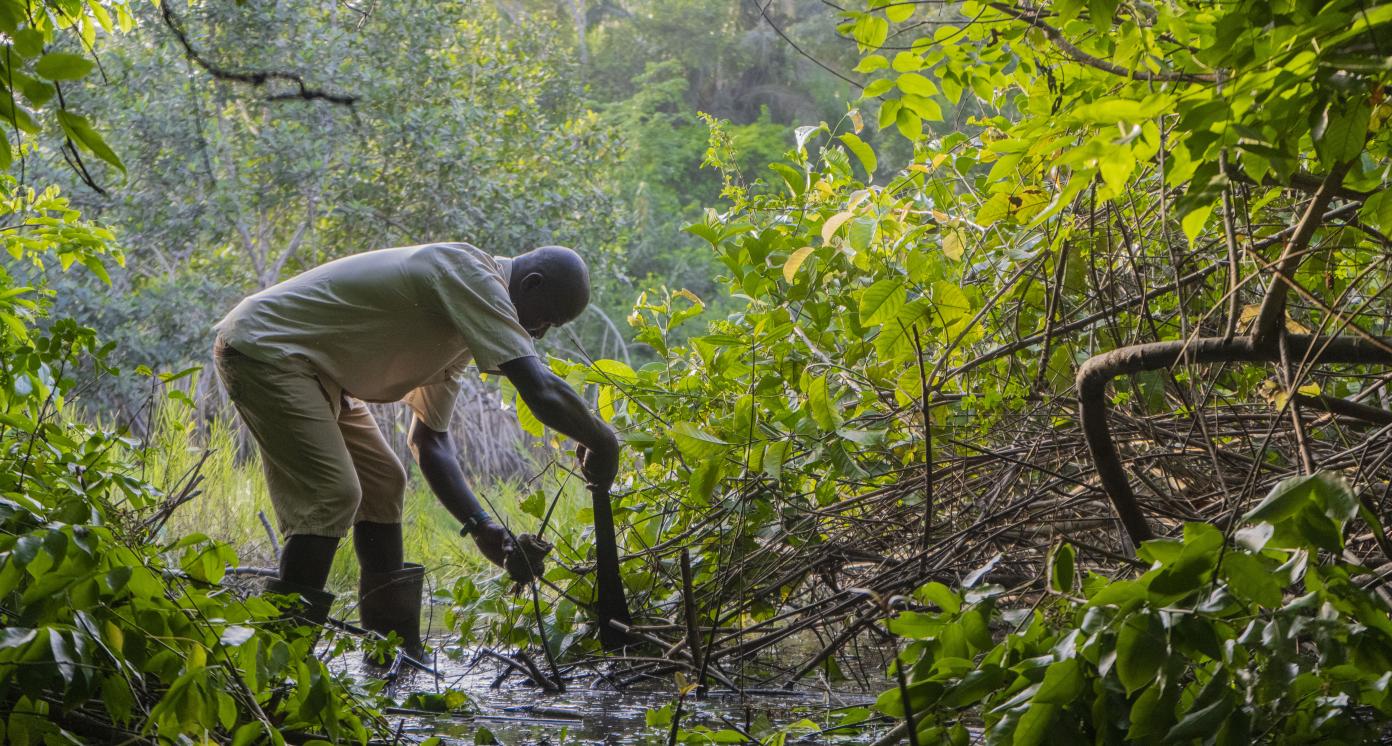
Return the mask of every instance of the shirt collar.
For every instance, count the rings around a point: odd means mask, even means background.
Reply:
[[[495,256],[494,258],[498,265],[501,271],[501,275],[505,285],[510,287],[513,262],[513,258],[507,257]]]

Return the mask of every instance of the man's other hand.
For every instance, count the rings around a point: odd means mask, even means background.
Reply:
[[[618,441],[611,441],[598,448],[591,449],[579,444],[575,452],[588,487],[607,492],[610,488],[617,474],[619,455]]]
[[[490,520],[473,531],[471,535],[483,555],[491,562],[500,567],[505,567],[506,558],[513,548],[514,540],[510,532],[499,523]]]

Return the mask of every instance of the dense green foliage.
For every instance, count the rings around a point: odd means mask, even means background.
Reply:
[[[199,534],[165,537],[159,531],[179,502],[197,495],[196,473],[161,487],[146,481],[137,442],[74,418],[74,402],[103,378],[121,374],[109,364],[111,346],[69,318],[51,317],[52,291],[43,285],[20,285],[11,272],[0,266],[0,560],[0,740],[16,744],[156,739],[174,743],[185,735],[236,743],[276,742],[307,733],[362,742],[382,724],[365,695],[313,655],[318,633],[283,622],[281,611],[264,598],[244,599],[219,583],[236,552]],[[15,43],[7,45],[8,77],[34,111],[6,113],[15,128],[4,150],[11,174],[0,175],[0,197],[6,217],[3,243],[14,271],[80,265],[101,281],[125,259],[110,230],[85,222],[56,188],[38,190],[14,178],[28,175],[22,161],[59,142],[76,165],[86,152],[119,167],[121,162],[86,121],[53,95],[91,72],[94,64],[84,57],[44,49],[60,35],[77,34],[90,46],[101,28],[113,32],[112,13],[125,27],[129,20],[124,6],[52,4],[35,7],[0,3],[0,27]],[[52,118],[60,127],[45,129],[36,122]],[[164,376],[145,385],[169,383],[177,376]]]
[[[1295,245],[1289,329],[1372,336],[1385,328],[1387,273],[1388,68],[1378,49],[1388,45],[1392,11],[1351,2],[1205,3],[1057,2],[1040,9],[995,2],[945,6],[876,2],[844,12],[841,31],[860,45],[865,101],[840,120],[798,128],[794,148],[760,181],[734,167],[729,136],[717,125],[706,161],[724,172],[729,209],[689,228],[717,252],[729,291],[748,305],[686,339],[671,336],[701,305],[683,293],[647,294],[629,321],[665,360],[636,370],[602,360],[588,371],[642,459],[629,500],[632,552],[697,537],[712,619],[786,620],[849,596],[850,591],[805,592],[805,572],[776,573],[790,555],[841,540],[900,560],[901,573],[862,574],[860,582],[885,597],[905,590],[907,558],[942,558],[952,543],[1060,510],[1044,493],[1064,484],[1088,523],[1111,507],[1087,488],[1093,465],[1069,454],[1025,470],[978,466],[975,454],[1057,452],[1078,435],[1073,379],[1089,356],[1134,343],[1247,333],[1272,285],[1280,247]],[[1322,570],[1249,587],[1245,576],[1280,565],[1260,547],[1226,554],[1243,577],[1231,604],[1204,610],[1215,629],[1267,612],[1273,638],[1214,633],[1230,648],[1114,644],[1186,614],[1169,608],[1214,577],[1224,532],[1190,523],[1185,541],[1148,544],[1140,551],[1157,565],[1141,581],[1088,582],[1090,680],[1102,681],[1062,730],[1108,740],[1123,705],[1135,704],[1133,737],[1191,739],[1190,728],[1232,715],[1232,739],[1283,723],[1317,737],[1355,738],[1381,705],[1379,656],[1337,632],[1386,627],[1387,601],[1343,580],[1363,570],[1337,556],[1347,510],[1329,508],[1335,520],[1301,556],[1332,552]],[[1276,369],[1231,364],[1204,378],[1183,370],[1146,371],[1108,398],[1131,417],[1154,419],[1135,439],[1177,451],[1140,474],[1146,495],[1178,532],[1180,520],[1203,521],[1313,460],[1315,449],[1350,443],[1346,432],[1288,434],[1295,393],[1370,400],[1364,370],[1318,368],[1315,356]],[[940,717],[949,682],[962,687],[950,704],[994,725],[992,739],[1043,738],[1054,714],[1079,695],[1011,698],[1045,671],[1022,677],[1007,698],[1000,691],[1082,620],[1034,626],[999,645],[988,632],[989,602],[936,617],[917,633],[947,643],[914,646],[908,685]],[[1207,440],[1223,413],[1254,405],[1274,419],[1268,435],[1233,429],[1186,454],[1195,431]],[[901,134],[915,149],[907,169],[886,168],[866,135],[875,128]],[[1381,469],[1332,455],[1363,493],[1382,490]],[[663,596],[672,572],[650,563],[629,576],[633,587]],[[1302,220],[1317,189],[1342,207]],[[1192,579],[1143,597],[1153,579],[1183,571]],[[1012,564],[1043,560],[1034,544],[1008,548]],[[1109,661],[1096,668],[1103,649],[1115,651],[1123,685],[1117,695]],[[1281,591],[1302,578],[1316,594],[1287,602]],[[1070,693],[1085,674],[1074,661],[1059,668]],[[851,525],[905,521],[893,532],[851,529]],[[1088,541],[1131,551],[1102,531]],[[943,488],[937,465],[964,485]],[[759,587],[758,577],[782,578],[783,587]],[[1032,650],[1004,666],[992,657]],[[1331,621],[1290,630],[1296,618]],[[1291,690],[1273,680],[1290,668]]]
[[[1000,609],[1001,586],[982,585],[954,591],[936,582],[919,588],[914,600],[937,610],[900,613],[888,622],[892,633],[912,641],[902,656],[911,684],[882,694],[876,706],[894,717],[912,716],[921,742],[970,743],[967,727],[984,724],[989,742],[1024,744],[1140,741],[1166,743],[1357,743],[1375,740],[1392,712],[1389,696],[1392,631],[1384,599],[1365,583],[1369,571],[1338,557],[1348,523],[1361,511],[1357,499],[1338,477],[1321,474],[1285,481],[1247,515],[1231,543],[1211,524],[1187,523],[1182,537],[1143,544],[1138,555],[1153,566],[1135,579],[1114,580],[1090,573],[1077,583],[1073,547],[1061,543],[1052,554],[1050,597],[1032,609]],[[1318,561],[1322,551],[1336,553],[1331,562]],[[997,642],[991,631],[1003,627],[1008,632]]]

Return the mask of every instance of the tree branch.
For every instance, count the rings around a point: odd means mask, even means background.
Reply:
[[[1332,168],[1314,194],[1295,231],[1287,242],[1275,269],[1276,274],[1262,302],[1252,335],[1254,345],[1260,347],[1270,346],[1283,326],[1289,287],[1281,278],[1293,278],[1304,256],[1304,252],[1316,230],[1323,222],[1321,216],[1334,196],[1335,190],[1352,163],[1345,163]]]
[[[1216,74],[1206,73],[1157,72],[1128,69],[1086,53],[1074,45],[1057,29],[1040,19],[1042,9],[1034,8],[1016,8],[1003,3],[989,3],[990,7],[1041,30],[1053,43],[1060,50],[1076,61],[1099,70],[1130,79],[1157,82],[1216,83],[1220,79]]]
[[[259,88],[273,81],[287,82],[295,85],[298,91],[291,93],[279,93],[268,96],[268,100],[300,99],[307,100],[321,100],[340,105],[351,106],[358,100],[355,96],[333,93],[308,86],[301,75],[292,72],[263,70],[245,71],[230,70],[210,62],[193,47],[180,23],[173,13],[170,2],[161,2],[160,7],[161,15],[166,26],[175,37],[185,52],[186,57],[216,79],[238,82]]]

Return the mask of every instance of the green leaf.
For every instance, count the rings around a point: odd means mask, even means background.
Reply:
[[[791,253],[783,266],[783,275],[786,282],[793,283],[798,270],[806,260],[816,249],[811,246],[805,246]]]
[[[41,76],[49,80],[76,80],[84,77],[93,69],[94,64],[84,56],[75,54],[60,52],[52,52],[43,55],[34,66],[34,70]]]
[[[913,14],[916,8],[913,4],[900,1],[890,5],[884,9],[885,16],[890,22],[899,23],[909,19]]]
[[[36,28],[23,28],[13,34],[13,50],[25,58],[32,58],[42,53],[44,42],[44,34]]]
[[[821,430],[835,430],[840,423],[840,416],[833,398],[829,392],[829,385],[826,376],[818,376],[812,380],[807,393],[809,409],[813,419]]]
[[[1043,742],[1049,727],[1059,708],[1055,705],[1049,704],[1032,704],[1025,711],[1017,723],[1013,737],[1009,742],[1014,746],[1034,746]]]
[[[887,68],[891,65],[885,56],[878,54],[870,54],[862,58],[857,65],[853,68],[854,72],[866,74],[874,72],[878,70]]]
[[[4,649],[16,647],[25,644],[34,639],[37,633],[35,629],[19,627],[8,627],[0,627],[0,649]]]
[[[877,159],[873,148],[856,135],[852,133],[845,133],[838,137],[857,158],[867,173],[867,177],[872,177],[877,167]]]
[[[918,70],[923,67],[923,60],[921,56],[911,51],[899,51],[893,59],[892,66],[895,71],[902,72],[910,72]]]
[[[1282,601],[1282,590],[1273,569],[1268,567],[1258,558],[1245,553],[1233,551],[1225,555],[1220,572],[1228,584],[1230,591],[1239,597],[1253,601],[1271,610],[1279,607]]]
[[[878,325],[894,319],[907,300],[907,291],[902,282],[896,279],[883,279],[873,284],[861,293],[859,303],[859,318],[862,325]]]
[[[907,72],[899,75],[897,79],[897,87],[906,94],[928,97],[935,95],[939,92],[937,85],[923,75],[915,72]]]
[[[674,424],[669,432],[682,454],[687,458],[698,461],[717,458],[723,454],[730,444],[707,432],[691,422],[679,422]]]
[[[1204,228],[1214,208],[1214,204],[1207,204],[1196,208],[1185,214],[1181,220],[1181,228],[1192,247]]]
[[[901,100],[897,99],[887,99],[882,102],[877,117],[877,126],[880,131],[896,124],[897,119],[897,115],[903,105]]]
[[[636,372],[627,364],[618,360],[606,359],[600,359],[593,362],[592,367],[598,372],[598,380],[609,383],[635,384],[639,380]]]
[[[1146,613],[1134,613],[1125,618],[1118,633],[1116,643],[1116,670],[1118,677],[1129,695],[1150,684],[1155,678],[1168,655],[1168,644],[1165,633],[1158,620]]]
[[[925,602],[934,604],[949,614],[955,614],[960,611],[962,601],[961,597],[943,584],[937,581],[932,581],[922,586],[915,591],[915,597]]]
[[[901,135],[907,139],[914,141],[921,139],[922,135],[922,122],[920,117],[906,108],[900,108],[897,113],[895,123]]]
[[[891,90],[894,86],[893,81],[886,79],[876,79],[865,86],[861,95],[865,98],[875,98]]]
[[[1229,697],[1225,696],[1205,707],[1188,712],[1168,733],[1162,743],[1168,744],[1179,743],[1186,743],[1209,737],[1217,731],[1234,709],[1234,705]]]
[[[73,141],[103,160],[125,173],[126,169],[117,155],[110,148],[85,118],[67,111],[58,111],[57,116],[64,131]]]
[[[1267,522],[1275,524],[1295,515],[1308,504],[1313,503],[1331,518],[1340,521],[1347,521],[1356,514],[1358,502],[1349,486],[1339,476],[1325,472],[1320,472],[1312,475],[1288,478],[1277,484],[1263,501],[1243,516],[1243,523]]]
[[[723,475],[722,460],[717,458],[713,458],[699,462],[693,469],[688,481],[691,496],[696,504],[709,504],[711,498],[719,481]]]
[[[1058,546],[1053,555],[1051,563],[1051,584],[1054,590],[1064,593],[1071,592],[1074,586],[1075,576],[1075,550],[1069,543],[1063,543]]]
[[[1360,96],[1356,101],[1331,105],[1325,108],[1320,119],[1312,133],[1320,159],[1327,168],[1356,159],[1362,153],[1368,132],[1371,110],[1364,97]]]
[[[1078,658],[1069,658],[1050,665],[1040,686],[1031,701],[1036,704],[1063,705],[1071,704],[1083,692],[1085,684],[1080,662]]]

